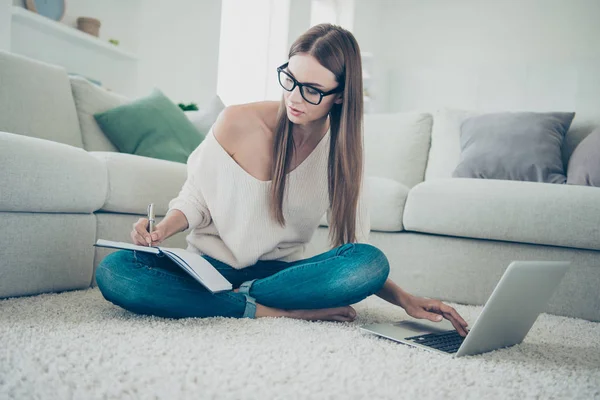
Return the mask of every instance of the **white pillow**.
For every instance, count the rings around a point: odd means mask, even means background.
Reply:
[[[460,161],[461,151],[460,142],[461,126],[464,120],[473,116],[482,114],[481,112],[445,108],[437,111],[434,115],[431,136],[431,143],[425,176],[425,180],[444,178],[451,178],[454,170],[458,165]]]
[[[202,108],[197,111],[185,111],[185,113],[188,118],[200,133],[205,137],[208,132],[225,106],[220,97],[216,94],[211,100],[207,106]]]
[[[402,219],[405,203],[410,189],[404,185],[388,178],[368,176],[365,180],[366,199],[368,204],[371,230],[391,232],[396,232],[404,230]],[[328,226],[326,214],[321,218],[320,226]]]
[[[431,114],[418,112],[404,112],[392,114],[366,114],[364,122],[365,169],[366,176],[387,177],[405,185],[410,188],[423,181],[428,155],[433,118]]]

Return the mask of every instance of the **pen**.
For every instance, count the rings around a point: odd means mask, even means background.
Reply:
[[[148,209],[147,210],[149,223],[148,226],[148,232],[151,233],[153,232],[155,224],[155,218],[154,203],[152,203],[148,205]]]

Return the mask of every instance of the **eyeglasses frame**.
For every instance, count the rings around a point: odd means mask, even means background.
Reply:
[[[323,97],[342,92],[344,90],[343,83],[331,91],[325,92],[311,85],[303,84],[299,82],[289,73],[283,70],[288,66],[289,62],[284,63],[284,64],[277,68],[278,74],[278,79],[280,84],[285,91],[292,92],[298,85],[301,96],[304,100],[313,105],[319,105],[322,101]],[[316,91],[319,93],[320,97],[318,102],[314,103],[305,98],[303,91],[303,87],[307,87]],[[284,87],[279,78],[281,72],[288,76],[292,80],[294,84],[292,88],[288,90]]]

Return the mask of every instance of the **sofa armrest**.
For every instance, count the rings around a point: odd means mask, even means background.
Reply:
[[[52,212],[91,213],[100,208],[104,202],[108,186],[107,173],[104,164],[80,148],[52,141],[4,132],[0,132],[0,158],[2,162],[2,172],[0,176],[0,211],[17,212]]]

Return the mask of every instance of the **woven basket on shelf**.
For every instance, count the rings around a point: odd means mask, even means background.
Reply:
[[[82,31],[94,36],[99,37],[99,31],[101,23],[98,19],[87,17],[78,17],[77,20],[77,28]]]

